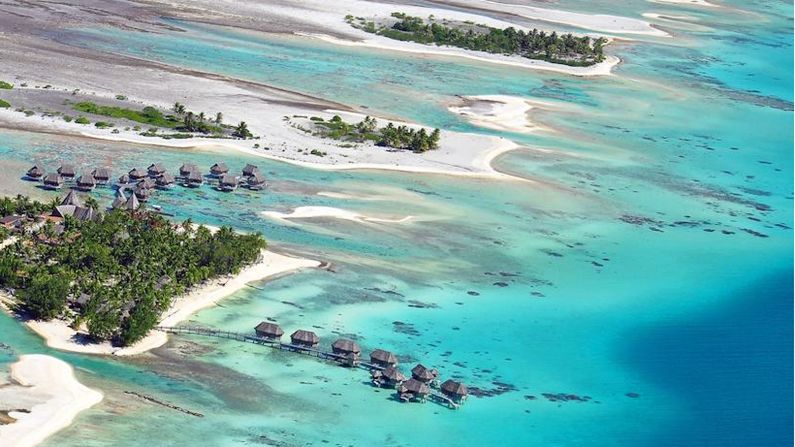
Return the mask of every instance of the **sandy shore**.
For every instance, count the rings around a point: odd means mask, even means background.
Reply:
[[[259,281],[305,268],[318,267],[321,262],[313,260],[288,256],[264,250],[261,261],[244,269],[237,275],[230,278],[222,278],[195,289],[183,296],[176,298],[170,309],[165,313],[160,322],[164,326],[174,326],[200,310],[214,305],[222,299],[244,288],[249,283]],[[140,341],[129,347],[113,347],[110,342],[96,343],[90,342],[84,329],[77,331],[73,329],[64,321],[58,319],[49,321],[27,321],[26,325],[46,340],[48,346],[60,350],[90,354],[126,356],[139,354],[163,345],[167,340],[167,335],[159,331],[153,331]],[[11,300],[9,296],[0,297],[7,303]]]
[[[709,2],[705,0],[648,0],[651,2],[656,3],[669,4],[686,5],[702,7],[708,7],[713,8],[720,7],[720,5]]]
[[[263,211],[261,215],[274,219],[283,220],[316,218],[333,218],[351,221],[361,223],[405,223],[415,218],[411,215],[396,219],[381,218],[363,215],[355,212],[334,207],[320,206],[305,206],[296,208],[289,213],[285,213],[274,211]]]
[[[530,133],[542,130],[551,130],[530,121],[528,114],[535,106],[540,104],[518,97],[503,95],[462,96],[460,105],[452,105],[447,109],[452,112],[464,117],[474,125],[497,130],[521,133]]]
[[[17,420],[13,423],[0,426],[0,445],[18,447],[31,447],[37,445],[54,433],[69,426],[78,413],[100,402],[103,398],[102,394],[81,384],[74,376],[72,367],[63,361],[50,356],[37,354],[21,356],[20,360],[11,366],[11,384],[0,387],[0,410],[22,409],[30,412],[10,411],[9,416]]]

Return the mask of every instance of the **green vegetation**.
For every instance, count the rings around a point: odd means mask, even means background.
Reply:
[[[591,66],[604,60],[603,47],[607,40],[601,37],[594,40],[587,36],[576,37],[569,33],[560,36],[555,32],[548,34],[537,29],[527,32],[510,27],[503,29],[494,28],[485,25],[465,24],[454,26],[438,23],[431,17],[428,24],[423,19],[396,12],[391,15],[399,20],[390,27],[383,26],[378,27],[372,22],[348,20],[350,24],[367,32],[378,34],[392,39],[427,44],[445,45],[469,50],[508,55],[518,55],[526,58],[573,66]]]
[[[13,84],[11,84],[5,81],[0,81],[0,89],[11,89],[13,88]]]
[[[266,243],[261,234],[237,234],[228,226],[214,233],[202,226],[196,227],[187,221],[175,226],[160,215],[146,211],[130,212],[117,210],[103,215],[97,220],[81,221],[69,218],[63,222],[63,232],[55,232],[52,222],[35,231],[17,233],[17,241],[0,251],[0,287],[14,289],[19,309],[36,319],[66,318],[75,327],[85,322],[91,337],[97,340],[111,340],[120,345],[129,345],[145,336],[157,323],[162,313],[168,309],[175,297],[206,281],[237,272],[245,266],[257,261]],[[20,212],[31,216],[51,211],[56,203],[44,204],[19,197],[0,199],[0,213],[4,216]],[[82,296],[88,300],[81,303],[77,298]]]
[[[232,134],[233,136],[238,138],[245,139],[252,138],[253,136],[249,130],[245,122],[240,122],[235,128]]]
[[[122,101],[127,100],[127,97],[125,95],[117,94],[115,97],[115,99]]]
[[[83,116],[80,116],[73,121],[78,124],[90,124],[90,120]]]
[[[11,104],[8,102],[4,100],[0,99],[0,108],[7,108],[11,107]]]
[[[440,133],[439,129],[435,129],[429,134],[425,129],[415,130],[403,125],[396,126],[391,122],[379,130],[377,120],[368,116],[360,122],[355,124],[348,123],[336,114],[329,122],[319,117],[313,117],[309,119],[316,127],[315,135],[338,140],[361,143],[367,141],[371,141],[380,146],[411,150],[415,152],[423,152],[438,148]]]
[[[98,105],[92,102],[80,102],[73,105],[73,109],[80,112],[109,117],[129,120],[146,124],[162,127],[174,128],[180,125],[180,120],[170,116],[164,116],[162,112],[153,107],[146,107],[139,111],[127,108],[111,106],[104,106]]]
[[[110,123],[102,121],[99,121],[95,123],[95,127],[104,129],[105,128],[115,127],[116,126],[112,123]]]

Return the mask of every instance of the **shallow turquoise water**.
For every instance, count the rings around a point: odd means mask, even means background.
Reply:
[[[401,405],[364,384],[365,374],[233,343],[181,338],[151,356],[130,360],[108,360],[54,353],[78,366],[82,380],[107,392],[106,403],[81,415],[76,424],[45,445],[248,445],[498,445],[785,445],[791,433],[792,202],[792,44],[790,7],[778,1],[754,5],[759,16],[717,11],[696,13],[711,32],[679,32],[677,40],[623,44],[614,50],[626,61],[612,78],[580,79],[453,60],[436,60],[337,47],[293,38],[249,36],[193,24],[186,35],[142,35],[103,30],[69,35],[75,42],[269,83],[451,129],[483,132],[444,111],[454,94],[507,94],[552,101],[566,109],[540,112],[535,117],[558,130],[556,134],[525,136],[503,134],[523,143],[563,151],[552,155],[529,151],[510,152],[496,161],[499,170],[540,181],[536,184],[369,171],[323,172],[257,158],[271,184],[264,194],[174,190],[160,195],[156,201],[180,217],[262,231],[278,247],[332,261],[336,272],[310,271],[269,282],[263,289],[249,289],[194,317],[197,323],[234,330],[248,330],[265,317],[275,317],[286,330],[314,327],[326,344],[341,334],[356,336],[365,348],[384,347],[408,356],[405,364],[420,360],[491,393],[454,412],[435,405]],[[39,161],[52,166],[64,158],[82,164],[107,163],[119,171],[159,161],[174,169],[186,160],[209,167],[220,155],[2,132],[0,155],[8,165]],[[418,216],[409,224],[368,224],[323,220],[288,225],[263,218],[258,212],[309,205],[333,206],[382,217]],[[0,316],[4,364],[22,352],[50,352],[8,317]],[[122,390],[138,390],[207,414],[202,420],[127,399]],[[570,393],[593,398],[587,402],[548,402],[540,393]],[[677,9],[633,1],[623,13]],[[254,158],[226,153],[222,157],[237,169]],[[360,199],[334,199],[317,195],[320,191],[346,193]],[[610,5],[589,2],[588,11],[609,12]],[[738,39],[738,34],[753,31],[753,39]]]

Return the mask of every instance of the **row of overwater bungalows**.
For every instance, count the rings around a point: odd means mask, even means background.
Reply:
[[[400,400],[405,401],[424,401],[431,393],[431,387],[438,387],[442,394],[455,403],[461,403],[468,395],[468,389],[465,384],[452,380],[448,380],[438,386],[438,371],[419,364],[412,369],[410,378],[406,376],[397,368],[398,362],[396,355],[391,352],[381,349],[376,349],[370,353],[370,362],[372,382],[376,386],[396,389]],[[347,366],[355,366],[360,363],[361,349],[357,343],[348,339],[338,339],[331,345],[333,354],[338,361]],[[290,346],[299,349],[316,350],[320,342],[319,338],[314,332],[305,330],[297,330],[290,337]],[[280,326],[271,322],[264,321],[255,327],[255,333],[257,337],[273,342],[279,342],[284,333]]]

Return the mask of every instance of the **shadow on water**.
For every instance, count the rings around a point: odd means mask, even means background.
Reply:
[[[695,321],[676,321],[632,338],[635,342],[630,346],[627,355],[628,362],[656,382],[669,387],[682,396],[688,407],[679,417],[682,422],[676,430],[667,430],[656,438],[655,445],[756,446],[791,445],[793,429],[792,409],[793,405],[793,341],[792,337],[793,291],[793,277],[790,269],[737,292],[736,297],[725,300],[728,304],[724,310]]]

